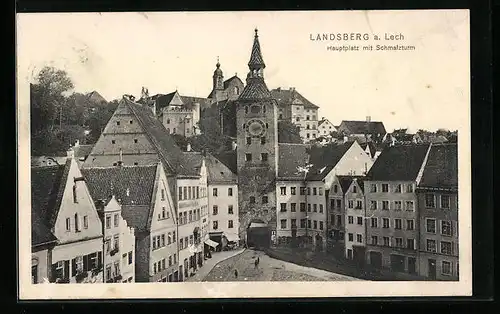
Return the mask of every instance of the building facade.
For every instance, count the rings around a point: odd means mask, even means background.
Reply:
[[[349,187],[351,181],[349,177],[345,178],[345,179],[339,176],[335,176],[328,194],[327,211],[327,230],[328,234],[327,239],[327,250],[332,251],[338,255],[345,256],[345,230],[346,226],[345,219],[344,195]]]
[[[329,137],[332,132],[336,132],[337,130],[333,124],[327,119],[323,117],[319,122],[318,120],[318,136],[321,137]]]
[[[457,144],[432,144],[426,166],[423,173],[422,179],[417,187],[418,209],[420,216],[419,222],[420,238],[419,248],[420,260],[419,274],[430,279],[445,280],[459,280],[459,248],[458,225],[458,163]]]
[[[344,200],[346,221],[345,228],[345,257],[353,260],[358,263],[363,264],[365,259],[366,235],[365,230],[367,221],[366,214],[363,177],[351,177],[351,183],[347,188],[345,192],[345,202]]]

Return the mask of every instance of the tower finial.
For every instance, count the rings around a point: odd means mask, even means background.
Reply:
[[[258,37],[258,30],[256,26],[255,31],[255,37]]]
[[[217,60],[216,67],[219,68],[220,67],[219,56],[217,56]]]

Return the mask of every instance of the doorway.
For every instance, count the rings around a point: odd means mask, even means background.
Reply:
[[[382,268],[382,255],[380,252],[376,252],[372,251],[369,254],[370,260],[370,264],[374,267],[378,268]]]
[[[416,274],[416,258],[412,257],[408,257],[408,272],[411,274]]]
[[[436,260],[434,259],[428,259],[428,277],[433,280],[436,279]]]

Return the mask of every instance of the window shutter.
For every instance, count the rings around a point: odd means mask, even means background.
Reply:
[[[73,278],[76,274],[76,258],[72,259],[72,276]]]
[[[69,260],[65,260],[64,263],[64,277],[65,279],[69,279]]]
[[[98,262],[97,260],[98,269],[100,269],[101,268],[103,263],[102,262],[102,253],[100,250],[98,253]]]
[[[84,271],[88,271],[89,270],[88,261],[88,257],[89,257],[88,255],[84,255],[83,258],[83,269]]]
[[[50,282],[55,282],[56,278],[57,270],[56,272],[57,268],[57,263],[51,265],[51,274],[50,278],[51,278]]]

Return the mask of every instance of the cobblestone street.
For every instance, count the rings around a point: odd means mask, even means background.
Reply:
[[[245,252],[236,256],[226,259],[214,267],[203,280],[209,282],[232,281],[344,281],[361,280],[356,278],[337,274],[313,268],[304,267],[272,258],[261,252],[247,249]],[[259,266],[256,268],[254,263],[256,258],[260,259]],[[235,277],[234,270],[238,270],[238,278]]]

